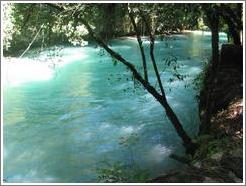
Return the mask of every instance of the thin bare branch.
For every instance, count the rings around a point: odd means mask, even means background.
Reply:
[[[154,69],[158,82],[161,92],[163,97],[165,97],[165,94],[163,86],[161,80],[159,72],[157,66],[156,61],[154,55],[154,45],[155,41],[154,37],[151,32],[150,26],[144,14],[141,10],[139,10],[140,14],[140,15],[142,18],[146,26],[146,28],[150,38],[150,55],[151,59]]]
[[[33,44],[40,32],[43,27],[44,24],[42,24],[38,31],[31,42],[32,43],[29,43],[28,47],[26,49],[20,56],[20,58],[22,58],[26,52],[30,49],[31,45]]]
[[[133,13],[130,11],[132,10],[128,11],[131,22],[135,31],[139,47],[141,54],[143,66],[144,72],[144,76],[146,81],[148,81],[148,75],[147,66],[145,54],[144,49],[143,47],[141,38],[139,30],[137,27],[136,23],[134,19]]]

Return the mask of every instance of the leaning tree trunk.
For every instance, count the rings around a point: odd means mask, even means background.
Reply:
[[[166,97],[158,93],[158,91],[147,81],[142,77],[133,64],[122,57],[122,56],[111,49],[108,46],[102,39],[95,34],[91,27],[86,20],[82,17],[80,17],[78,12],[73,15],[77,16],[78,20],[85,26],[88,31],[89,35],[102,47],[115,59],[122,63],[123,64],[131,71],[133,75],[152,96],[163,106],[168,117],[175,129],[178,135],[179,135],[183,142],[183,144],[186,150],[186,153],[193,155],[194,155],[196,148],[197,150],[197,145],[193,143],[191,139],[187,134],[183,128],[176,115],[172,109],[169,105],[166,99]],[[61,7],[52,4],[51,6],[59,10],[63,11],[64,9]]]
[[[154,54],[154,47],[155,39],[153,34],[152,34],[150,26],[143,12],[140,9],[140,14],[145,24],[148,35],[149,33],[150,41],[150,55],[151,59],[154,69],[157,79],[162,95],[162,99],[163,98],[161,102],[158,100],[162,105],[163,106],[168,117],[175,129],[177,133],[183,141],[183,143],[186,149],[187,153],[194,153],[196,149],[196,145],[193,143],[192,142],[191,138],[189,137],[183,128],[183,127],[175,113],[167,101],[165,93],[160,76],[157,66]]]
[[[133,74],[133,75],[152,96],[155,97],[158,102],[163,106],[168,117],[175,129],[177,133],[182,140],[187,154],[194,154],[196,149],[197,149],[197,145],[193,143],[191,139],[187,134],[183,128],[176,115],[168,103],[165,96],[159,94],[154,87],[149,84],[150,83],[145,80],[144,80],[137,70],[133,64],[127,61],[120,55],[109,48],[100,38],[96,36],[90,26],[85,20],[86,19],[80,19],[82,23],[83,24],[84,24],[92,38],[109,53],[112,57],[121,62],[128,67]]]

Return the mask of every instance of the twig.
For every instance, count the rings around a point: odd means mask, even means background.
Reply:
[[[29,43],[28,47],[26,49],[20,56],[21,59],[24,55],[30,48],[33,43],[36,39],[44,24],[42,24],[35,36],[31,42],[32,43]]]
[[[137,27],[136,23],[133,16],[132,10],[129,10],[131,8],[129,7],[128,12],[130,19],[136,34],[138,43],[139,44],[139,48],[141,53],[143,65],[144,73],[144,77],[147,82],[148,80],[148,74],[146,60],[144,49],[143,47],[141,38],[139,30]]]

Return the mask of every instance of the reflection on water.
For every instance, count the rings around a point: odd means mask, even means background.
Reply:
[[[147,168],[153,177],[167,170],[182,166],[167,156],[172,152],[183,153],[181,141],[166,117],[163,110],[153,97],[140,88],[134,89],[131,79],[131,73],[127,71],[123,65],[119,64],[113,66],[112,61],[108,55],[100,55],[100,48],[86,47],[83,48],[63,48],[62,53],[62,60],[69,63],[52,69],[52,77],[45,79],[35,79],[38,65],[45,65],[42,61],[25,67],[31,68],[33,80],[29,81],[30,77],[22,79],[17,87],[8,80],[3,93],[3,109],[4,151],[3,162],[4,178],[9,182],[96,182],[96,175],[95,168],[101,167],[101,162],[107,162],[112,163],[118,161],[129,164],[129,150],[119,145],[119,138],[135,132],[139,138],[133,149],[134,161],[142,168]],[[185,87],[192,84],[193,77],[200,72],[205,58],[209,58],[210,50],[210,35],[179,35],[156,42],[155,53],[160,69],[164,68],[163,58],[171,55],[176,56],[180,65],[179,73],[189,75],[182,81],[176,81],[164,84],[168,100],[178,115],[185,128],[191,136],[196,134],[199,124],[197,105],[195,98],[195,93],[191,86]],[[136,40],[114,40],[111,44],[114,49],[131,61],[139,68],[141,61]],[[4,70],[13,81],[21,76],[16,76],[8,72],[14,69],[17,73],[30,73],[22,71],[19,65]],[[162,73],[163,82],[167,82],[172,75],[170,68]],[[150,81],[155,84],[154,73],[150,63],[148,63]],[[146,41],[144,45],[147,53],[150,45]],[[39,58],[44,58],[42,53]],[[42,77],[44,73],[40,72]]]

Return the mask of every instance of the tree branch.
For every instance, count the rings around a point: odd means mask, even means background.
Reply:
[[[74,16],[76,16],[81,23],[85,26],[88,31],[90,36],[114,58],[129,68],[133,75],[142,85],[163,107],[165,109],[167,116],[171,122],[180,138],[182,139],[184,147],[186,148],[186,152],[193,155],[197,147],[191,140],[191,139],[187,134],[183,128],[176,115],[172,109],[167,102],[166,97],[158,93],[158,92],[154,87],[149,84],[149,82],[144,79],[136,69],[134,65],[130,62],[123,58],[122,56],[111,49],[104,43],[102,39],[95,34],[91,27],[86,20],[82,17],[81,18],[77,12]]]
[[[141,10],[139,10],[140,14],[140,15],[142,18],[146,26],[147,31],[149,35],[150,41],[150,55],[151,59],[154,69],[158,82],[161,92],[163,97],[165,97],[165,94],[163,86],[161,80],[159,72],[157,66],[154,55],[154,45],[155,41],[154,37],[151,32],[150,26],[144,14]]]
[[[140,9],[139,11],[141,16],[146,26],[146,28],[150,38],[150,54],[154,69],[162,95],[163,99],[163,103],[162,104],[165,109],[166,113],[168,117],[175,129],[177,133],[181,138],[183,141],[183,143],[186,148],[187,153],[189,153],[193,154],[196,148],[195,144],[192,143],[191,139],[187,134],[183,128],[177,116],[172,109],[167,101],[165,93],[161,80],[157,66],[154,55],[154,44],[155,40],[153,35],[151,32],[150,26],[144,14]]]
[[[22,30],[29,20],[31,16],[32,12],[33,14],[33,9],[36,4],[31,4],[31,5],[28,10],[27,12],[28,14],[23,22],[22,26],[21,26],[20,30]]]
[[[148,81],[148,75],[147,68],[146,59],[143,46],[142,43],[142,42],[139,30],[138,29],[136,23],[134,19],[133,14],[131,11],[128,11],[131,22],[136,33],[137,39],[139,46],[139,47],[141,54],[143,64],[144,74],[145,80]]]
[[[44,24],[42,24],[38,31],[31,42],[32,43],[29,43],[28,47],[26,49],[20,56],[21,59],[24,55],[30,48],[33,43],[36,39],[42,28]]]

